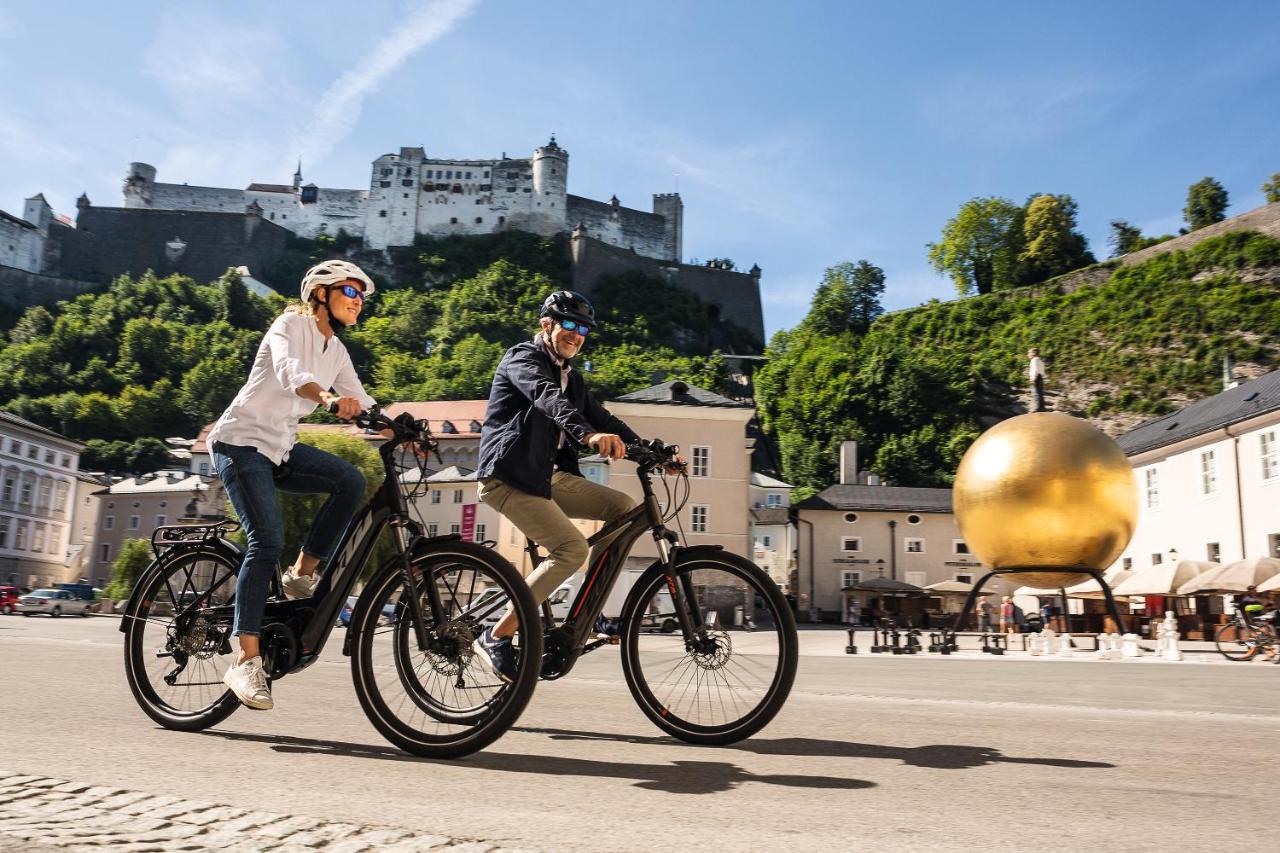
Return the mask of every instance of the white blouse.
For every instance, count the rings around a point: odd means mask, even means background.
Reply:
[[[207,442],[254,447],[275,464],[282,464],[297,440],[298,421],[318,407],[316,403],[297,394],[298,389],[313,382],[321,387],[358,400],[366,410],[376,403],[364,390],[345,347],[336,335],[326,340],[314,318],[288,310],[274,321],[260,344],[248,379],[207,437]]]

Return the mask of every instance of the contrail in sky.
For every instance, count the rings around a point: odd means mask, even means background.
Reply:
[[[478,5],[479,0],[431,0],[405,21],[397,21],[392,31],[368,52],[364,59],[337,79],[324,93],[315,107],[309,121],[298,131],[287,157],[290,173],[299,154],[306,163],[318,163],[350,132],[358,120],[364,98],[378,87],[379,83],[418,50],[447,34]]]

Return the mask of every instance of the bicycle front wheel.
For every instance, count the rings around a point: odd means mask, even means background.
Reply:
[[[1217,649],[1224,657],[1234,661],[1242,661],[1251,659],[1259,649],[1259,633],[1257,629],[1234,622],[1230,622],[1219,627],[1214,634],[1214,641]]]
[[[350,623],[357,644],[352,657],[353,678],[361,705],[375,728],[393,744],[413,754],[437,758],[457,758],[482,749],[506,732],[522,713],[536,686],[542,653],[539,612],[526,581],[510,563],[491,550],[468,542],[435,543],[411,558],[414,589],[408,589],[398,557],[382,568],[363,593]],[[473,652],[472,643],[488,622],[494,622],[513,603],[522,629],[516,634],[517,672],[512,683],[503,683]],[[409,597],[416,596],[427,624],[428,649],[419,649]],[[434,622],[427,592],[433,584],[442,604],[441,620]]]
[[[642,711],[662,730],[686,742],[709,745],[731,744],[757,732],[775,717],[789,694],[798,666],[798,640],[793,616],[776,584],[755,565],[732,554],[718,553],[682,556],[675,569],[683,587],[691,580],[700,626],[692,644],[687,645],[682,631],[667,631],[676,614],[665,571],[657,564],[636,582],[624,610],[622,662],[627,685]]]
[[[140,577],[139,606],[132,615],[126,615],[124,652],[127,681],[136,700],[147,715],[166,728],[197,732],[221,722],[239,707],[238,699],[223,685],[222,677],[235,658],[231,648],[232,610],[238,567],[229,557],[214,551],[192,551],[168,561],[155,563]]]

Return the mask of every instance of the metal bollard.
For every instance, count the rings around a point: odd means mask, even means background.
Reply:
[[[848,643],[845,650],[846,654],[857,654],[856,637],[856,630],[851,627],[848,631]]]

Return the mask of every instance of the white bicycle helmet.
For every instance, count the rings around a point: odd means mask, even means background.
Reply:
[[[363,283],[365,296],[371,296],[375,291],[375,285],[371,278],[356,265],[347,261],[334,259],[322,262],[309,269],[303,277],[300,292],[302,301],[306,303],[317,288],[335,285],[348,280],[355,280]]]

